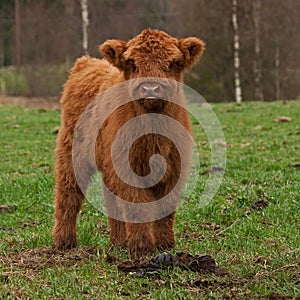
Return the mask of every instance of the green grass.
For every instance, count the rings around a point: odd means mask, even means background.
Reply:
[[[108,234],[99,230],[96,224],[100,219],[104,229],[107,225],[104,215],[87,202],[84,205],[78,224],[79,249],[66,255],[49,257],[43,252],[52,245],[51,232],[53,224],[53,152],[56,137],[52,130],[59,124],[61,114],[57,111],[31,110],[16,107],[0,106],[0,157],[0,205],[17,205],[16,209],[9,213],[0,212],[0,299],[232,299],[267,299],[281,296],[295,298],[300,296],[300,190],[300,170],[294,166],[300,163],[300,101],[292,101],[286,104],[281,102],[267,103],[244,103],[241,107],[234,104],[214,104],[213,108],[222,124],[227,144],[227,164],[225,176],[218,192],[211,203],[204,207],[199,206],[199,195],[208,176],[205,171],[210,168],[209,145],[201,143],[207,139],[198,124],[194,124],[195,133],[201,149],[201,173],[199,185],[188,201],[181,204],[177,212],[176,227],[176,250],[211,255],[219,265],[225,267],[229,274],[222,277],[194,273],[177,269],[163,270],[159,276],[138,278],[132,274],[126,275],[106,261],[106,251],[109,246]],[[250,205],[257,200],[267,201],[268,206],[262,210],[253,210]],[[292,122],[278,123],[273,120],[282,115],[292,117]],[[90,257],[84,255],[89,251],[86,245],[98,250]],[[117,252],[117,256],[125,258],[126,254]],[[200,285],[196,286],[191,283],[200,280]]]

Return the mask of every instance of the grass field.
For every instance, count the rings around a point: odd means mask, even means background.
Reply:
[[[212,256],[220,266],[226,268],[228,275],[202,274],[176,268],[163,269],[159,274],[147,274],[141,278],[133,274],[125,274],[106,258],[109,245],[107,223],[104,215],[86,201],[78,222],[78,248],[67,253],[59,253],[51,250],[53,218],[53,152],[56,136],[53,131],[60,121],[60,112],[41,109],[31,110],[16,107],[0,106],[0,251],[0,299],[300,299],[300,101],[291,101],[287,103],[244,103],[241,107],[234,104],[214,104],[213,108],[222,124],[227,144],[227,164],[225,176],[218,192],[210,204],[201,208],[198,204],[198,196],[208,175],[210,147],[204,142],[206,138],[200,128],[195,124],[195,131],[201,150],[201,174],[198,189],[178,209],[176,223],[176,247],[172,253],[185,250],[193,254],[207,254]],[[292,122],[274,122],[277,116],[286,116],[292,118]],[[115,251],[117,258],[126,259],[126,253]],[[267,205],[261,209],[254,209],[257,201]]]

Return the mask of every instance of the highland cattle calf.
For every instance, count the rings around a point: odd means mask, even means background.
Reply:
[[[200,58],[204,49],[204,42],[194,37],[176,39],[161,31],[147,29],[127,42],[119,40],[108,40],[99,47],[103,60],[85,56],[78,59],[71,70],[61,98],[62,112],[61,126],[57,139],[55,173],[55,223],[53,231],[55,247],[62,250],[76,247],[76,221],[82,205],[90,179],[95,171],[101,170],[105,202],[110,230],[110,240],[114,246],[127,248],[131,254],[142,256],[158,248],[169,249],[174,246],[174,228],[175,211],[184,182],[187,176],[191,149],[191,126],[186,109],[182,85],[184,70],[194,65]],[[92,135],[96,141],[89,141]],[[132,144],[126,143],[133,138]],[[159,155],[164,159],[156,159]]]

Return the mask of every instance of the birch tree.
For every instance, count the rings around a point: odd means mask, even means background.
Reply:
[[[242,100],[242,92],[240,80],[240,60],[239,51],[240,47],[239,42],[239,33],[237,15],[237,0],[232,0],[232,16],[233,34],[233,38],[234,58],[234,77],[235,95],[235,99],[238,105],[239,104],[240,104]]]
[[[254,77],[254,95],[256,100],[258,100],[262,101],[264,97],[263,96],[262,78],[261,61],[261,46],[260,37],[261,15],[261,0],[254,0],[252,3],[253,18],[254,30],[254,53],[253,67]]]
[[[81,7],[82,25],[82,31],[83,35],[82,42],[82,46],[84,54],[87,55],[89,54],[88,49],[88,28],[89,24],[88,5],[88,0],[81,0]]]

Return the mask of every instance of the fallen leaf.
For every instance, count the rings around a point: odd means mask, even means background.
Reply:
[[[101,233],[109,233],[109,228],[107,226],[103,225],[103,223],[100,219],[96,224],[97,228],[99,229]]]
[[[267,260],[266,257],[262,256],[256,256],[258,257],[253,257],[253,262],[256,264],[266,265],[267,264]]]
[[[10,232],[16,233],[16,230],[10,227],[6,227],[0,226],[0,229],[1,231]]]
[[[251,146],[251,143],[244,143],[246,144],[242,144],[240,145],[241,149]]]
[[[52,129],[52,134],[58,134],[60,127],[61,126],[57,126]]]
[[[225,172],[225,169],[221,167],[212,167],[211,171],[210,172],[210,173]]]
[[[251,207],[252,209],[261,210],[267,207],[268,205],[269,204],[265,201],[263,200],[259,200],[254,202],[251,204]]]
[[[198,227],[199,226],[203,228],[206,229],[214,230],[215,231],[220,229],[221,227],[220,225],[213,223],[209,223],[205,222],[203,223],[199,223]]]
[[[212,174],[219,172],[225,172],[225,169],[221,167],[212,167],[212,168],[205,171],[201,173],[201,175]]]
[[[16,205],[0,205],[0,212],[3,213],[11,213],[18,208],[17,207]]]
[[[279,116],[275,118],[274,121],[277,122],[291,122],[292,120],[292,118],[284,116]]]
[[[197,145],[198,147],[202,147],[207,145],[209,143],[205,141],[202,142],[198,142]]]
[[[22,226],[21,227],[25,228],[28,227],[34,227],[38,225],[39,223],[39,221],[38,220],[34,220],[32,221],[22,221],[18,223]]]
[[[218,281],[214,280],[211,280],[213,281],[207,280],[199,279],[197,280],[196,280],[192,282],[192,286],[200,288],[200,287],[204,287],[207,288],[212,285],[216,283]]]

